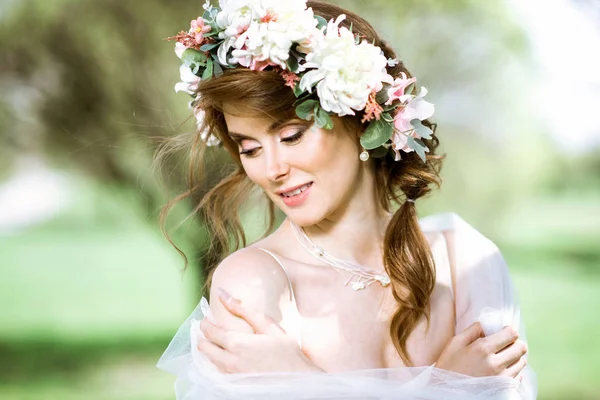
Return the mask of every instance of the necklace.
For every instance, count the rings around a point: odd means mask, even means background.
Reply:
[[[290,224],[296,238],[303,248],[316,258],[329,265],[339,272],[346,272],[350,274],[350,278],[346,281],[345,286],[349,285],[356,291],[364,289],[378,281],[384,288],[390,284],[390,278],[384,273],[377,272],[360,265],[344,260],[335,257],[327,253],[312,242],[301,227],[290,221]]]

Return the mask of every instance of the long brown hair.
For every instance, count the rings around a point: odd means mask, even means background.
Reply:
[[[188,182],[188,190],[166,205],[161,214],[163,222],[168,212],[176,202],[195,195],[203,187],[205,178],[202,172],[206,147],[202,131],[217,137],[234,160],[234,170],[201,197],[194,211],[208,228],[212,237],[206,271],[209,278],[219,262],[233,251],[246,246],[246,238],[240,218],[240,208],[254,188],[242,166],[237,146],[228,135],[223,112],[224,104],[235,103],[239,112],[258,113],[278,121],[284,121],[294,117],[295,96],[276,70],[267,70],[258,72],[243,68],[227,69],[223,75],[201,82],[198,91],[202,98],[197,111],[204,112],[204,125],[187,142],[191,145]],[[391,320],[390,332],[394,345],[405,364],[410,365],[411,360],[406,347],[407,339],[422,318],[429,320],[430,297],[435,283],[435,268],[429,245],[419,227],[416,210],[413,201],[429,193],[432,186],[440,186],[439,172],[442,157],[435,154],[438,142],[435,132],[436,125],[424,121],[434,132],[432,139],[425,141],[430,150],[425,163],[414,153],[403,153],[401,161],[395,162],[392,155],[375,159],[377,184],[381,205],[387,212],[395,212],[387,228],[384,241],[384,266],[391,279],[393,295],[399,305]],[[392,48],[382,40],[371,25],[361,17],[340,7],[319,1],[307,1],[316,14],[330,20],[344,13],[347,17],[342,26],[352,27],[353,32],[380,47],[388,58],[397,58]],[[401,61],[397,66],[387,69],[392,76],[397,77],[402,73],[412,76]],[[275,212],[273,203],[269,201],[269,233],[275,225]],[[361,125],[361,114],[354,117],[346,117],[345,122]],[[181,143],[181,139],[174,138],[173,143]]]

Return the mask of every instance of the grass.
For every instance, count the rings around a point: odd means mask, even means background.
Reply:
[[[156,400],[173,398],[172,377],[153,367],[168,341],[193,305],[197,297],[192,275],[181,276],[181,260],[161,236],[138,215],[130,200],[110,192],[98,193],[82,190],[76,207],[53,222],[18,235],[3,238],[0,242],[0,302],[5,306],[0,309],[0,398],[8,400],[36,399],[133,399]],[[518,233],[498,234],[505,243],[502,247],[520,293],[530,346],[531,364],[538,374],[541,400],[582,399],[597,399],[600,387],[595,375],[600,368],[600,320],[593,311],[600,302],[600,275],[594,238],[584,234],[570,234],[568,228],[553,229],[543,213],[514,213],[514,221],[505,221],[508,227],[520,226]],[[533,233],[544,221],[543,241]],[[594,224],[583,220],[587,229]]]

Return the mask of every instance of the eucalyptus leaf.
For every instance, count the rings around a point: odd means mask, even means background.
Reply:
[[[298,72],[299,67],[299,63],[297,58],[293,55],[291,54],[286,62],[287,67],[289,71],[294,73]]]
[[[376,99],[377,103],[381,105],[388,101],[389,100],[388,91],[391,86],[388,84],[383,84],[383,89],[379,91],[376,95]]]
[[[407,141],[408,146],[414,150],[416,152],[423,162],[426,162],[426,157],[425,153],[429,151],[428,149],[421,140],[410,137],[408,137],[408,143]]]
[[[312,118],[316,108],[320,104],[315,100],[307,100],[299,104],[296,108],[296,113],[298,117],[304,120],[310,121]]]
[[[322,128],[329,130],[330,130],[334,127],[333,121],[331,117],[328,112],[323,109],[319,106],[317,108],[315,120],[317,127]]]
[[[381,146],[387,142],[392,137],[394,130],[393,125],[387,122],[382,119],[378,120],[375,120],[370,123],[365,131],[361,137],[360,141],[362,146],[367,150],[371,150]]]
[[[205,63],[208,57],[203,53],[194,49],[189,48],[184,51],[182,55],[181,60],[183,64],[190,67],[194,64],[199,64],[201,65]]]
[[[293,89],[294,93],[294,96],[295,94],[296,98],[300,98],[304,92],[308,94],[307,92],[303,91],[300,87],[299,83],[296,83]]]
[[[394,119],[391,114],[385,112],[381,114],[381,119],[389,123],[393,123],[394,121]]]
[[[214,64],[212,59],[208,59],[207,62],[207,66],[202,75],[202,79],[205,80],[210,79],[213,75],[213,64]]]
[[[217,76],[217,77],[222,75],[223,74],[223,70],[221,66],[218,61],[214,61],[213,63],[214,75]]]
[[[375,149],[370,152],[370,156],[374,158],[382,158],[386,156],[389,152],[389,148],[382,146],[379,147]]]
[[[414,119],[410,121],[410,123],[414,128],[416,133],[422,138],[427,139],[431,139],[432,137],[432,130],[424,125],[422,123],[419,119]]]
[[[219,43],[206,43],[200,47],[200,50],[204,52],[207,52],[219,46],[221,44]]]
[[[320,16],[315,16],[318,22],[317,27],[319,29],[321,29],[327,26],[327,20],[324,18]]]

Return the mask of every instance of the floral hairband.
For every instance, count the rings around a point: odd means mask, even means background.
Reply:
[[[415,151],[424,162],[429,150],[421,139],[431,139],[432,131],[421,122],[434,114],[434,105],[424,100],[427,90],[421,86],[419,94],[414,94],[416,78],[409,78],[403,73],[395,80],[386,70],[398,64],[397,60],[387,59],[380,48],[354,34],[351,29],[338,26],[346,17],[342,14],[335,20],[328,21],[314,14],[312,8],[307,8],[305,0],[219,0],[219,7],[215,7],[207,0],[203,7],[204,14],[191,22],[191,29],[167,39],[176,40],[175,52],[181,60],[180,74],[182,82],[175,85],[175,91],[184,91],[195,97],[190,106],[195,107],[199,100],[197,92],[199,82],[223,74],[223,70],[240,66],[259,71],[269,68],[276,69],[296,96],[296,114],[302,119],[313,120],[318,128],[333,129],[333,121],[330,114],[345,116],[364,111],[363,123],[368,125],[360,140],[362,146],[375,157],[384,157],[391,147],[397,160],[401,159],[400,151],[407,152]],[[209,144],[218,144],[212,139]]]

